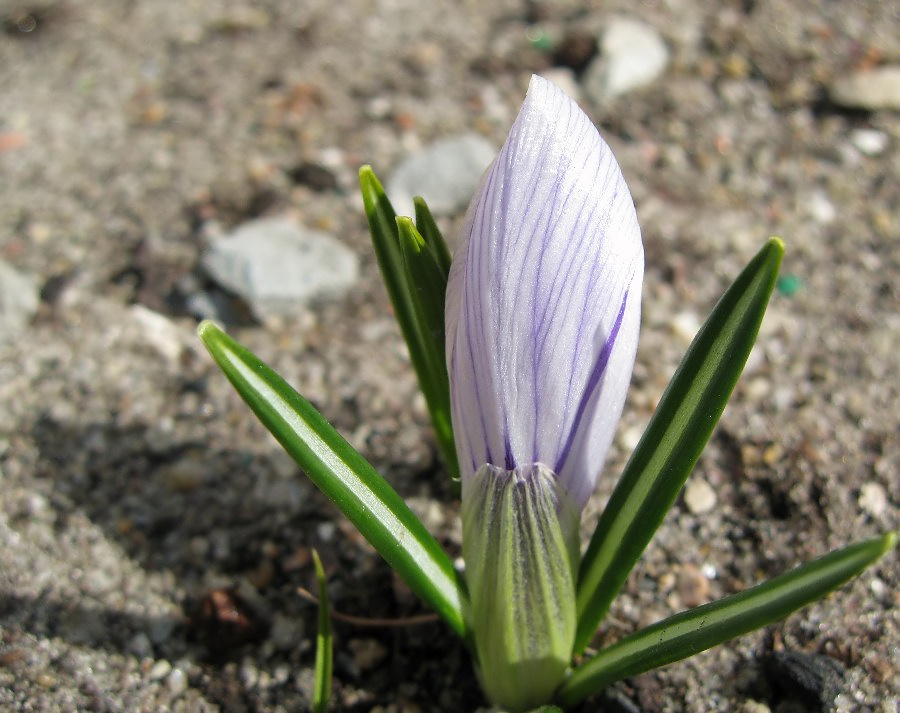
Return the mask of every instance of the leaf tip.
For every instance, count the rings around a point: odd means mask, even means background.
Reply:
[[[312,557],[317,581],[319,585],[326,581],[324,570],[320,557],[316,549],[312,548]]]
[[[221,327],[213,321],[209,319],[203,319],[196,328],[196,334],[202,341],[206,342],[211,333],[220,332],[222,331]]]

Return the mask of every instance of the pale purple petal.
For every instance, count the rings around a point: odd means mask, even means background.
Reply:
[[[571,496],[582,506],[593,489],[622,410],[637,345],[643,265],[643,250],[632,199],[613,155],[587,116],[562,91],[546,80],[534,76],[522,108],[508,138],[468,210],[461,244],[453,261],[447,293],[447,356],[451,387],[453,424],[462,475],[465,479],[486,463],[506,469],[540,463],[552,469]]]

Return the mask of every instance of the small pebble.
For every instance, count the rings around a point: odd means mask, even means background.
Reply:
[[[718,577],[718,573],[716,568],[714,564],[708,563],[704,563],[700,569],[704,576],[709,580],[714,580]]]
[[[130,306],[130,315],[140,328],[147,345],[151,347],[171,364],[178,364],[184,349],[184,344],[181,333],[177,325],[165,316],[138,304]]]
[[[656,29],[648,24],[633,18],[620,16],[613,18],[606,24],[599,41],[600,53],[587,67],[583,78],[584,90],[597,106],[604,106],[616,97],[651,83],[664,73],[670,57],[668,48]]]
[[[683,347],[688,347],[701,327],[700,319],[694,312],[684,311],[679,313],[673,318],[670,326],[672,331]]]
[[[172,670],[172,667],[169,661],[162,659],[155,662],[148,675],[149,680],[160,680],[168,676]]]
[[[690,480],[685,488],[684,501],[689,511],[694,514],[700,514],[707,513],[713,510],[717,502],[716,494],[714,490],[705,480],[695,477]]]
[[[173,695],[179,695],[187,689],[188,684],[188,680],[187,676],[183,670],[179,668],[174,668],[169,674],[166,680],[167,686]]]
[[[690,608],[696,607],[709,601],[710,586],[708,580],[697,567],[687,564],[682,567],[677,576],[676,589],[684,605]]]
[[[842,106],[870,110],[889,109],[900,110],[900,65],[888,65],[873,69],[859,72],[840,78],[831,85],[829,94],[833,102]]]
[[[882,154],[888,146],[889,142],[889,138],[887,134],[878,130],[861,128],[851,131],[850,136],[851,143],[862,153],[868,156],[876,156]]]
[[[373,120],[382,120],[388,118],[393,109],[391,99],[384,96],[374,96],[368,103],[365,108],[366,115]]]
[[[772,444],[763,451],[762,458],[764,464],[771,466],[778,462],[783,457],[783,448],[778,444]]]
[[[815,191],[808,197],[806,206],[809,216],[816,222],[822,225],[826,225],[832,223],[838,216],[837,208],[828,196],[824,193],[820,191]]]
[[[39,305],[39,289],[34,279],[18,271],[10,265],[0,259],[0,343],[16,339],[18,334],[24,329],[36,313]]]
[[[762,702],[750,700],[743,703],[740,709],[740,713],[771,713],[771,710],[769,706]]]
[[[878,482],[868,482],[861,487],[858,501],[861,508],[870,515],[874,517],[879,517],[883,515],[888,505],[886,491]]]
[[[791,408],[795,402],[795,394],[793,388],[785,386],[775,390],[772,397],[772,403],[778,411],[785,411]]]
[[[884,603],[888,603],[890,596],[890,590],[882,579],[874,577],[870,583],[870,590],[874,598],[878,601]]]
[[[245,689],[251,689],[256,688],[259,682],[260,672],[252,660],[244,660],[240,668],[240,675],[241,681]]]
[[[322,542],[326,543],[331,541],[335,536],[337,529],[337,525],[333,522],[324,522],[317,525],[316,529],[317,535]]]
[[[749,380],[744,390],[748,401],[755,403],[761,402],[769,394],[772,385],[770,380],[765,377],[761,377]],[[745,372],[749,370],[745,368]]]

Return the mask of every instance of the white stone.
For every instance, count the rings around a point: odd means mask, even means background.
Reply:
[[[39,303],[39,289],[34,279],[21,273],[0,259],[0,341],[11,341],[25,328],[37,311]]]
[[[843,106],[870,110],[889,109],[900,110],[900,65],[887,65],[873,69],[859,72],[837,79],[830,88],[830,97],[835,103]]]
[[[879,517],[884,513],[887,507],[887,496],[884,488],[878,482],[867,482],[861,488],[858,502],[861,508],[873,517]]]
[[[221,286],[243,298],[259,320],[270,317],[287,316],[297,311],[299,305],[313,299],[342,296],[356,283],[358,276],[358,261],[354,252],[330,235],[305,228],[288,218],[272,218],[257,220],[243,224],[230,234],[214,242],[203,256],[202,264],[207,273]]]
[[[482,176],[496,155],[496,147],[479,134],[468,133],[458,136],[438,141],[419,152],[409,156],[397,166],[387,183],[387,195],[398,215],[412,216],[414,212],[413,197],[420,196],[424,198],[430,210],[435,214],[447,215],[459,212],[468,205],[480,183]]]
[[[147,344],[152,347],[164,358],[172,364],[177,364],[181,358],[185,345],[183,336],[177,325],[165,316],[137,303],[130,308],[130,314],[141,330]]]
[[[170,691],[173,695],[179,695],[188,689],[188,677],[182,669],[178,668],[173,668],[167,677],[166,683]]]
[[[868,156],[876,156],[882,154],[888,146],[889,142],[889,137],[885,132],[874,129],[859,128],[850,132],[850,142],[862,153]]]
[[[826,225],[834,221],[837,217],[837,210],[827,194],[821,191],[815,191],[809,197],[807,201],[807,209],[811,218],[819,224]]]
[[[715,492],[711,486],[704,480],[695,477],[689,481],[685,489],[684,498],[685,503],[689,511],[694,514],[702,514],[710,512],[715,507],[717,500]]]
[[[172,670],[171,664],[168,660],[162,659],[155,662],[148,675],[148,678],[155,681],[160,680],[168,676]]]
[[[683,311],[674,316],[670,325],[672,332],[676,336],[683,347],[688,347],[701,327],[700,319],[695,313],[688,311]]]
[[[612,18],[605,27],[599,40],[600,52],[588,67],[583,78],[584,90],[597,106],[604,106],[616,97],[651,83],[663,74],[669,62],[670,54],[667,46],[657,31],[652,26],[632,18],[618,16]]]

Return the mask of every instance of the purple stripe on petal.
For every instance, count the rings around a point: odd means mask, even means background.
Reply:
[[[594,394],[600,384],[605,372],[623,320],[628,299],[628,294],[626,290],[617,318],[612,329],[605,342],[591,371],[590,377],[579,402],[575,417],[576,424],[581,421]],[[576,434],[576,430],[570,431],[553,470],[556,474],[562,473]]]
[[[643,248],[631,198],[612,153],[579,107],[550,83],[534,77],[520,114],[467,213],[464,231],[451,270],[447,294],[447,359],[450,376],[454,431],[464,480],[485,463],[509,469],[540,463],[557,465],[559,482],[582,504],[592,489],[621,410],[633,362],[639,317]]]

